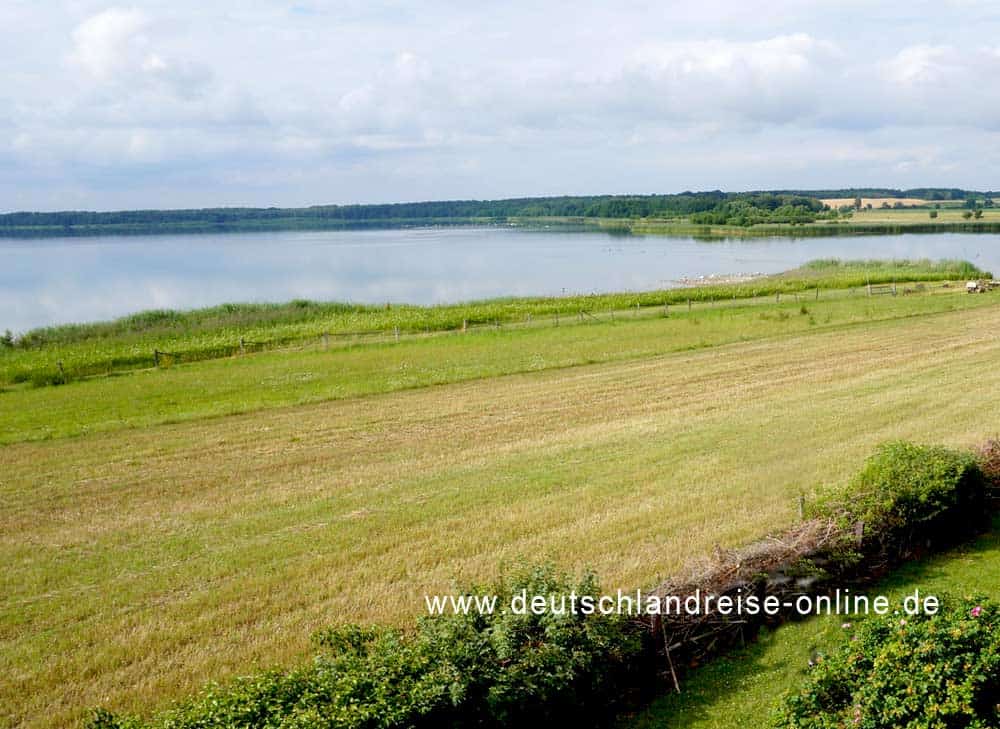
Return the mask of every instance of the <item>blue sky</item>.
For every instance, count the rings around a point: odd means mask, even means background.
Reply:
[[[0,209],[106,209],[241,205],[291,205],[557,194],[674,192],[689,189],[817,188],[855,185],[1000,187],[1000,3],[947,0],[935,2],[666,2],[566,3],[366,2],[179,0],[111,4],[86,0],[5,0],[0,6]]]

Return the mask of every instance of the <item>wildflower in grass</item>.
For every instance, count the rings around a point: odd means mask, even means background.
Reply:
[[[983,608],[979,605],[973,607],[970,613],[971,617],[978,618],[981,614]]]

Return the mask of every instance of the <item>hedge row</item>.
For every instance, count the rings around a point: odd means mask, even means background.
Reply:
[[[916,445],[905,442],[891,442],[881,446],[849,484],[845,491],[820,505],[818,514],[835,516],[842,528],[845,551],[831,566],[835,569],[857,565],[863,574],[876,575],[902,561],[964,541],[988,528],[991,513],[987,505],[987,482],[976,454],[937,447]]]
[[[90,729],[215,729],[243,727],[274,729],[388,729],[407,727],[515,727],[555,720],[580,726],[608,725],[617,711],[661,683],[664,664],[649,625],[620,616],[574,613],[519,614],[499,609],[494,613],[439,616],[421,619],[414,630],[347,627],[326,631],[316,637],[318,651],[311,664],[292,671],[269,671],[222,686],[212,685],[198,696],[148,721],[96,711],[89,724]],[[825,570],[830,575],[863,576],[925,550],[964,540],[985,525],[985,481],[974,455],[939,448],[892,442],[880,448],[848,487],[845,498],[827,503],[822,510],[840,530],[836,548],[824,550]],[[598,597],[602,592],[592,574],[577,580],[550,567],[524,567],[496,584],[470,589],[468,595],[498,595],[500,606],[525,589],[529,595]],[[865,525],[860,540],[857,523]]]
[[[148,722],[97,711],[88,726],[92,729],[215,729],[243,727],[282,729],[428,727],[504,727],[530,725],[546,720],[570,722],[582,727],[607,724],[620,702],[655,675],[646,661],[652,654],[644,627],[617,616],[544,613],[522,615],[500,610],[492,614],[443,615],[420,620],[415,631],[351,627],[328,630],[315,637],[318,652],[311,664],[291,672],[271,671],[222,686],[210,686],[198,697]],[[601,595],[599,586],[591,574],[577,581],[548,566],[523,567],[499,583],[469,590],[469,595],[498,595],[500,606],[525,589],[528,595]]]

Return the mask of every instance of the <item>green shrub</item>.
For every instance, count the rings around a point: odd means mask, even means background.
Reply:
[[[985,503],[985,480],[974,455],[939,447],[920,446],[904,442],[891,442],[881,446],[852,480],[841,498],[845,506],[841,517],[851,524],[860,521],[864,523],[864,540],[861,550],[865,555],[903,557],[913,550],[931,546],[942,546],[963,540],[989,526]]]
[[[68,380],[64,372],[58,369],[52,368],[34,370],[30,374],[30,382],[33,387],[41,387],[66,384]]]
[[[800,692],[785,697],[774,724],[785,729],[832,729],[836,727],[858,727],[864,729],[983,729],[1000,725],[1000,608],[982,598],[968,598],[958,601],[947,601],[937,615],[871,617],[860,622],[850,640],[833,656],[820,657],[810,671]]]
[[[381,628],[344,627],[321,632],[316,638],[319,650],[311,665],[291,672],[272,671],[204,690],[200,696],[147,724],[100,710],[91,719],[90,729],[267,727],[273,729],[432,727],[489,727],[533,725],[550,720],[591,727],[607,722],[627,691],[656,673],[642,659],[651,655],[642,627],[621,617],[552,612],[522,615],[500,609],[491,614],[447,615],[422,619],[413,633]],[[524,567],[496,585],[474,589],[467,594],[498,596],[498,606],[510,605],[511,596],[525,589],[528,595],[600,595],[599,588],[592,575],[576,581],[547,567]]]

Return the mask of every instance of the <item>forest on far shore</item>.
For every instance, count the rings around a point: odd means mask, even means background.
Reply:
[[[804,223],[836,218],[847,210],[832,210],[822,202],[823,198],[899,197],[973,206],[993,207],[994,192],[943,188],[922,188],[906,190],[858,188],[854,189],[811,191],[730,192],[712,191],[641,195],[567,196],[489,200],[461,200],[362,205],[327,205],[298,208],[252,208],[240,207],[172,210],[21,212],[0,214],[0,237],[66,235],[211,232],[375,226],[399,224],[482,222],[502,223],[512,219],[539,218],[631,219],[646,218],[688,218],[694,224],[717,225],[752,225],[762,223]]]

